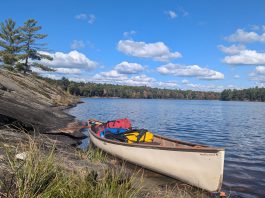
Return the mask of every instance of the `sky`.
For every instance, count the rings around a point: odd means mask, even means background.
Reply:
[[[41,42],[48,44],[41,53],[47,54],[53,57],[54,61],[41,60],[48,66],[57,69],[51,73],[34,70],[47,77],[58,79],[64,76],[74,81],[78,81],[130,85],[175,89],[185,89],[211,91],[221,91],[228,88],[239,89],[257,86],[261,87],[265,86],[265,0],[197,0],[104,0],[48,0],[44,1],[28,0],[2,0],[1,5],[0,21],[10,18],[16,21],[18,26],[22,25],[28,19],[33,18],[37,20],[42,27],[41,32],[49,35]]]

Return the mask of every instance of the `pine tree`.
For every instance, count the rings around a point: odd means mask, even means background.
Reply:
[[[22,56],[22,63],[18,64],[17,67],[18,70],[26,72],[31,72],[31,67],[36,67],[41,69],[45,71],[54,71],[54,70],[40,63],[39,61],[43,59],[52,60],[52,57],[51,57],[40,52],[41,50],[45,50],[44,47],[45,44],[40,44],[36,42],[39,40],[43,39],[48,36],[46,35],[48,34],[39,34],[38,32],[42,27],[37,25],[37,21],[33,19],[28,19],[20,29],[20,35],[23,42],[22,50],[23,52],[21,58]]]
[[[6,19],[4,23],[0,23],[0,47],[2,48],[0,51],[0,62],[2,62],[2,66],[10,70],[13,70],[14,68],[15,63],[19,60],[19,55],[18,55],[21,50],[21,46],[20,45],[22,41],[21,40],[19,32],[19,28],[16,28],[16,23],[11,19]]]

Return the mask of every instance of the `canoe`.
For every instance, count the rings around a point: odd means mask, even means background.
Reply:
[[[219,192],[222,185],[224,165],[224,156],[225,152],[223,148],[217,148],[175,140],[154,134],[154,139],[152,143],[138,143],[130,144],[100,137],[90,128],[89,131],[90,140],[95,146],[112,155],[124,160],[159,173],[179,180],[196,187],[212,192]]]

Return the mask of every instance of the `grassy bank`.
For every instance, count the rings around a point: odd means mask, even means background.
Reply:
[[[48,148],[38,142],[30,138],[27,144],[21,144],[16,147],[11,147],[1,144],[0,146],[4,153],[5,175],[0,177],[0,197],[7,197],[32,198],[37,197],[76,197],[111,198],[124,197],[134,198],[138,197],[153,198],[159,198],[164,197],[169,198],[173,197],[186,198],[195,198],[208,197],[204,192],[187,185],[170,185],[154,187],[151,189],[145,189],[145,183],[143,173],[138,170],[128,171],[125,165],[117,166],[109,166],[102,171],[98,172],[90,169],[76,169],[70,170],[64,165],[68,162],[64,160],[58,160],[58,151],[53,147]],[[86,151],[77,150],[75,154],[79,159],[86,160],[99,166],[103,163],[109,163],[110,160],[106,154],[100,150],[96,149],[90,149]]]
[[[65,170],[61,164],[65,162],[58,163],[55,159],[55,150],[51,149],[47,152],[43,152],[42,148],[33,141],[31,141],[29,145],[23,145],[17,148],[5,148],[7,173],[5,177],[0,179],[1,197],[19,197],[23,198],[44,197],[94,197],[98,198],[105,197],[138,197],[140,189],[133,181],[135,177],[124,178],[124,172],[122,171],[117,172],[115,169],[107,169],[101,177],[98,177],[97,173],[92,171],[85,173],[81,171],[80,172]],[[97,151],[92,155],[90,150],[88,156],[88,160],[98,161],[104,159]],[[26,159],[17,159],[18,155],[16,155],[17,151],[24,154],[19,157],[23,156]]]

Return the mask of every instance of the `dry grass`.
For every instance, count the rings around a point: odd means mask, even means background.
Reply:
[[[110,169],[99,179],[93,171],[88,174],[81,177],[77,173],[66,171],[59,166],[55,161],[54,148],[44,155],[40,148],[34,141],[30,141],[29,145],[14,149],[6,149],[6,156],[7,160],[6,163],[10,172],[9,178],[1,179],[0,186],[1,197],[16,197],[23,198],[54,197],[81,197],[105,198],[128,197],[138,197],[140,189],[133,181],[134,177],[124,179],[124,172],[122,171],[117,172],[116,170]],[[25,160],[18,160],[15,156],[17,150],[26,152],[26,156]],[[102,154],[93,154],[97,158]]]

